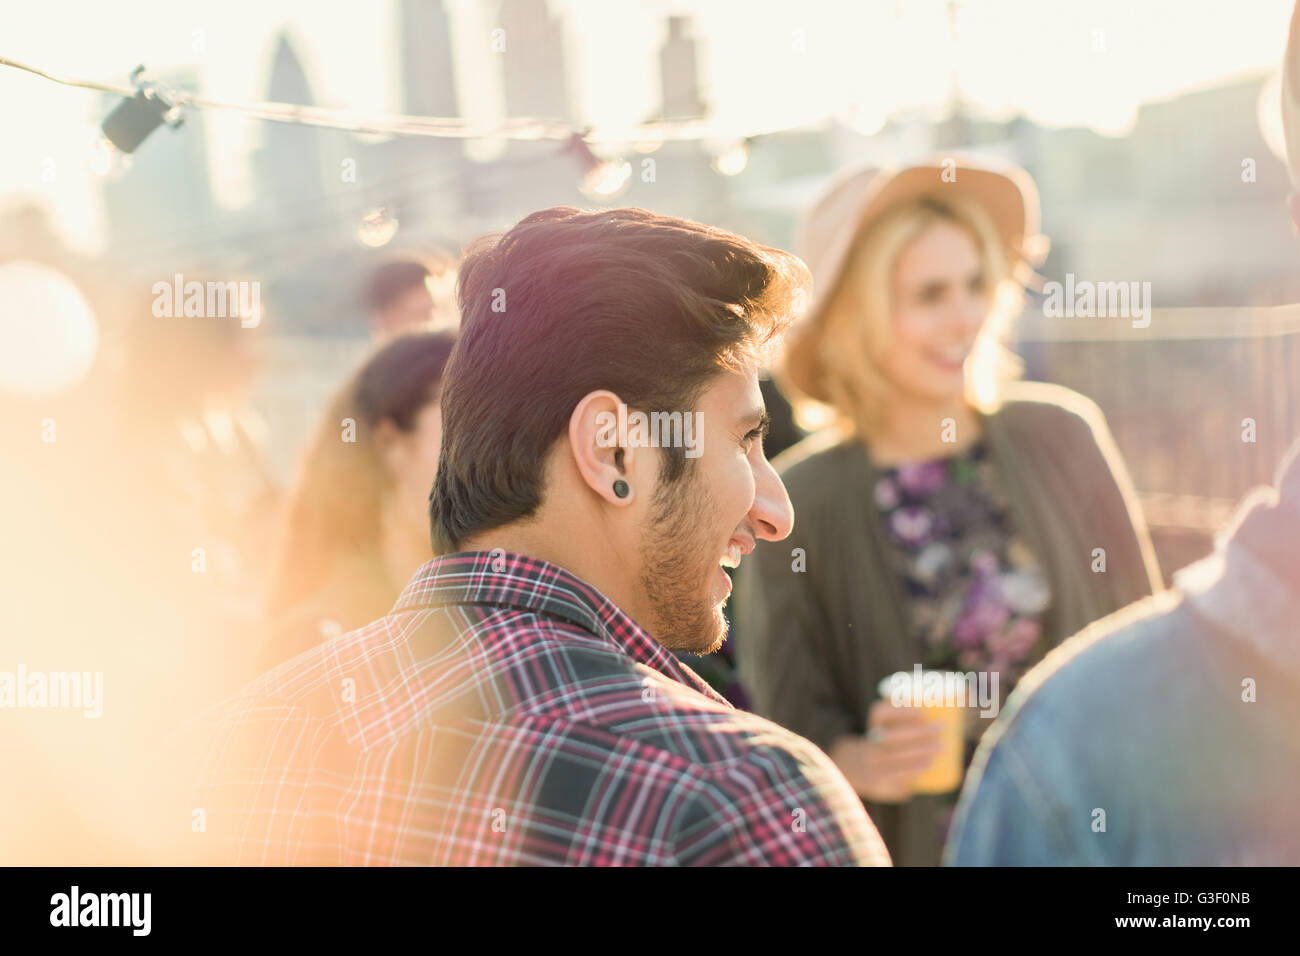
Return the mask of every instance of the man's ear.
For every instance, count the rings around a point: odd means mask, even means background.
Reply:
[[[575,466],[585,482],[595,493],[614,505],[630,505],[636,498],[635,483],[630,479],[636,449],[618,444],[626,436],[619,433],[619,410],[622,404],[619,396],[608,390],[597,390],[586,395],[575,405],[569,421],[569,443]],[[618,482],[625,494],[621,496],[614,489]]]
[[[1288,204],[1291,216],[1294,234],[1300,235],[1300,193],[1295,192],[1291,192],[1288,197]]]

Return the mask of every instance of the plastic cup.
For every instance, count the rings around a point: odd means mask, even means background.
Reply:
[[[951,792],[960,786],[964,772],[965,728],[967,707],[963,701],[946,700],[925,702],[924,684],[913,689],[917,672],[902,671],[889,676],[880,682],[879,691],[883,698],[898,705],[914,707],[922,711],[924,716],[941,727],[941,748],[935,755],[927,769],[913,781],[913,792],[923,794],[939,794]],[[923,682],[927,674],[938,674],[944,688],[955,685],[947,679],[947,671],[922,671],[921,675]]]

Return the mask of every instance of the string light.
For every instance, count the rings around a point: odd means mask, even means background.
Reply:
[[[602,163],[585,176],[580,188],[588,196],[601,200],[609,200],[617,197],[627,188],[631,174],[631,166],[627,161],[618,160]]]
[[[883,109],[875,104],[863,104],[856,101],[850,108],[845,119],[845,125],[860,135],[867,136],[873,136],[879,133],[884,127],[888,118]]]
[[[749,142],[747,139],[736,142],[715,155],[711,165],[714,170],[726,176],[734,176],[742,173],[748,164],[749,151],[748,146]]]
[[[0,57],[0,65],[28,72],[58,84],[120,96],[122,100],[105,119],[90,158],[90,167],[98,176],[120,171],[127,159],[157,127],[164,125],[180,126],[184,110],[197,109],[234,112],[263,120],[344,130],[363,135],[384,136],[400,135],[471,140],[564,140],[564,149],[576,156],[582,168],[581,191],[596,201],[609,201],[625,191],[631,179],[632,165],[621,159],[600,160],[592,151],[590,143],[630,147],[641,153],[652,153],[666,142],[715,141],[734,143],[715,155],[712,165],[721,175],[736,176],[747,167],[748,148],[754,139],[798,128],[786,125],[756,132],[737,142],[710,120],[700,119],[655,121],[604,133],[588,128],[578,132],[568,125],[528,118],[513,119],[496,126],[473,126],[457,118],[362,113],[275,102],[242,104],[213,100],[174,90],[143,78],[144,66],[139,66],[130,74],[130,87],[56,75],[15,60]],[[384,246],[396,232],[398,222],[382,208],[365,216],[358,227],[357,240],[371,247]]]
[[[160,85],[143,79],[144,65],[138,65],[129,76],[135,89],[134,95],[124,98],[104,120],[101,127],[104,137],[113,147],[126,154],[132,154],[154,130],[165,123],[177,128],[184,120],[176,106],[176,97]]]
[[[168,103],[171,110],[164,110],[163,122],[176,125],[181,111],[191,109],[229,111],[264,120],[339,129],[377,136],[399,135],[465,139],[568,140],[576,133],[571,125],[530,118],[516,118],[495,126],[472,126],[457,118],[415,116],[400,114],[368,114],[294,104],[271,102],[243,104],[210,99],[166,88],[158,83],[139,80],[140,67],[132,74],[135,87],[131,87],[60,76],[11,59],[0,57],[0,65],[28,72],[58,84],[136,99],[143,88],[147,99]],[[657,121],[609,131],[588,128],[580,134],[587,143],[615,145],[631,144],[648,153],[665,142],[727,138],[728,132],[707,119]],[[779,126],[753,132],[750,138],[783,132],[797,127]],[[136,104],[143,116],[155,111],[157,103]]]
[[[580,187],[583,194],[596,201],[607,201],[620,195],[626,188],[631,176],[631,164],[620,159],[602,161],[592,152],[582,133],[572,133],[567,149],[577,158],[583,170],[583,176]]]
[[[44,264],[19,259],[0,265],[0,340],[7,344],[0,352],[0,394],[43,395],[55,394],[78,384],[90,370],[99,346],[99,325],[92,309],[70,277]]]
[[[400,223],[391,213],[387,207],[381,207],[369,213],[362,218],[358,226],[357,239],[364,245],[370,248],[379,248],[388,244],[396,234]]]

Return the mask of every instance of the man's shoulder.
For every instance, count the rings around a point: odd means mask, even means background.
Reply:
[[[1062,792],[1077,792],[1066,781],[1102,788],[1143,773],[1153,760],[1165,760],[1204,722],[1217,674],[1215,654],[1216,633],[1190,609],[1183,595],[1174,590],[1147,597],[1100,620],[1056,647],[1016,685],[1003,711],[980,745],[982,751],[1008,751],[1036,778],[1056,781]]]
[[[1022,729],[1087,713],[1091,723],[1130,720],[1134,707],[1102,708],[1103,701],[1169,700],[1161,694],[1164,683],[1175,681],[1187,682],[1197,661],[1198,623],[1190,614],[1180,592],[1171,589],[1143,599],[1102,618],[1050,651],[1018,684],[1007,704],[1004,722],[1015,721]],[[1170,667],[1171,658],[1180,661],[1180,668]]]
[[[1114,792],[1144,778],[1131,765],[1142,763],[1151,725],[1166,718],[1161,684],[1171,678],[1171,644],[1177,639],[1186,611],[1176,592],[1163,592],[1104,618],[1055,648],[1020,680],[994,724],[981,738],[959,806],[947,853],[950,861],[965,865],[1080,862],[1100,846],[1088,839],[1095,809],[1131,805],[1135,794]]]
[[[632,746],[647,764],[647,772],[634,775],[633,787],[657,790],[667,785],[680,795],[671,823],[682,858],[701,863],[755,865],[888,865],[890,857],[856,793],[826,754],[808,740],[756,714],[725,708],[684,686],[665,693],[656,702],[657,714],[640,722],[615,727],[619,748]],[[663,777],[656,780],[657,768],[663,767]]]
[[[474,859],[483,820],[448,830],[448,809],[471,803],[507,808],[521,831],[542,840],[540,827],[570,827],[575,838],[597,824],[620,853],[702,862],[887,862],[870,823],[847,782],[813,744],[764,719],[731,707],[621,653],[606,641],[562,621],[524,614],[468,627],[456,613],[420,611],[398,614],[326,643],[260,677],[222,707],[201,805],[210,806],[212,832],[240,835],[241,859],[262,861],[300,854],[311,840],[342,858],[373,858],[374,827],[366,820],[344,823],[339,801],[366,799],[412,818],[403,858]],[[648,828],[665,841],[655,852],[631,848]],[[549,852],[528,844],[509,859],[550,859]]]
[[[623,716],[604,714],[601,720],[615,732],[677,756],[703,772],[728,780],[736,779],[730,772],[747,763],[773,776],[793,775],[819,764],[825,756],[813,743],[759,715],[715,702],[691,688],[649,670],[638,676],[640,692],[636,701],[636,714]]]
[[[708,696],[665,673],[635,661],[589,634],[536,633],[531,640],[519,642],[519,652],[504,662],[498,679],[510,683],[522,682],[543,667],[565,678],[546,688],[533,679],[530,692],[519,694],[518,705],[508,717],[515,721],[545,720],[555,727],[568,726],[576,733],[594,733],[608,748],[633,748],[662,755],[665,772],[717,783],[723,789],[781,783],[801,778],[814,769],[823,771],[830,761],[812,742],[764,718]]]
[[[377,701],[388,698],[454,642],[454,634],[448,633],[447,621],[438,621],[427,609],[385,616],[359,628],[323,640],[255,678],[227,703],[223,712],[233,716],[251,707],[279,706],[305,717],[330,722],[344,712],[355,713],[374,706]]]
[[[1246,693],[1244,677],[1264,679],[1248,647],[1204,616],[1186,596],[1175,590],[1148,598],[1099,621],[1052,652],[1018,684],[997,724],[982,739],[962,801],[966,820],[957,827],[952,854],[958,862],[1077,862],[1173,865],[1295,861],[1296,845],[1275,838],[1293,826],[1296,780],[1292,729],[1297,709],[1287,693],[1261,704]]]
[[[209,720],[225,722],[293,722],[340,730],[349,743],[361,747],[469,718],[481,723],[538,722],[578,725],[659,748],[705,769],[780,750],[803,753],[808,741],[762,718],[721,703],[642,663],[575,624],[530,612],[505,610],[486,624],[443,609],[417,609],[388,616],[319,644],[261,675],[209,713]]]
[[[468,719],[483,721],[506,720],[514,713],[564,717],[566,709],[583,712],[582,695],[572,695],[574,688],[633,678],[634,662],[575,624],[526,610],[503,608],[486,620],[445,607],[405,609],[318,644],[256,678],[214,712],[224,719],[250,718],[255,713],[278,714],[328,725],[344,725],[349,741],[361,747],[415,733],[428,726]]]

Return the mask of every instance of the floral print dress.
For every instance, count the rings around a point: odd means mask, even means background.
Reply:
[[[1012,525],[1010,511],[986,445],[981,441],[952,457],[879,469],[873,494],[909,608],[918,663],[927,669],[998,673],[999,708],[1018,679],[1043,656],[1043,619],[1051,600],[1046,578],[1031,551]],[[970,719],[965,759],[968,766],[979,737],[989,721]],[[957,792],[943,796],[946,806],[941,815],[941,838],[945,836]]]

